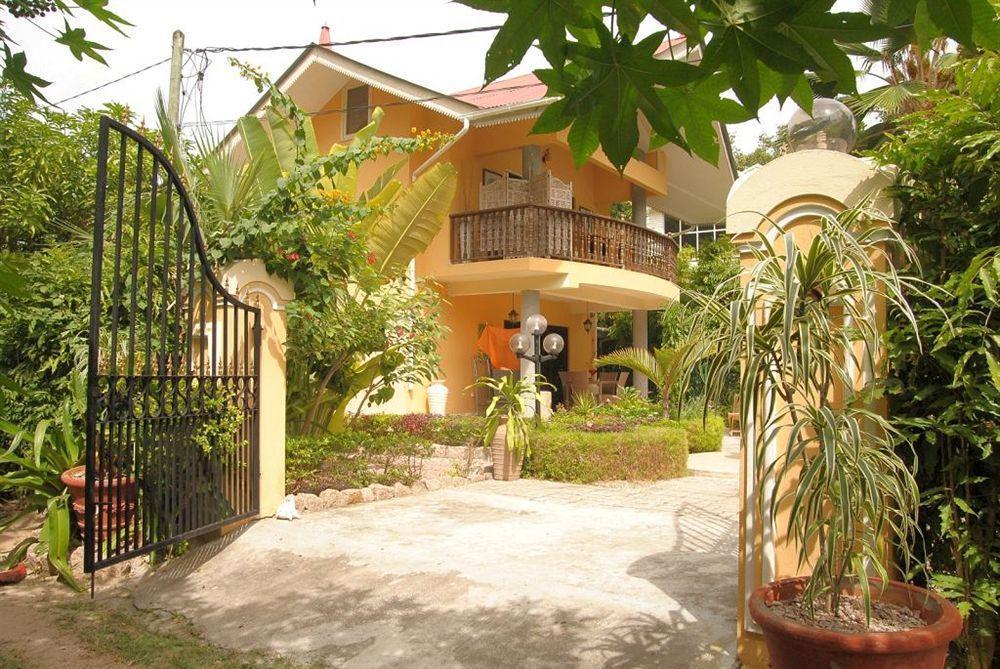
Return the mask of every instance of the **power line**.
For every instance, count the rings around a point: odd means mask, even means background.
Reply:
[[[102,89],[147,71],[165,63],[171,61],[170,56],[161,60],[107,82],[60,100],[51,104],[58,106],[64,103]]]
[[[329,47],[384,43],[416,39],[443,37],[482,32],[498,31],[502,25],[492,25],[451,30],[380,37],[376,37],[321,43],[315,43],[287,45],[251,46],[240,47],[218,46],[209,46],[191,50],[197,52],[217,53],[222,52],[241,52],[258,51],[262,52],[282,50],[300,50],[316,46]]]
[[[411,104],[481,95],[490,93],[532,88],[544,85],[540,82],[505,86],[448,95],[444,94],[407,100],[402,100],[364,107],[359,106],[347,108],[327,109],[314,112],[304,112],[305,115],[312,117],[323,116],[333,114],[340,114],[364,108],[371,110],[377,107],[383,108],[407,105]],[[236,123],[239,119],[222,120],[184,123],[183,127],[200,126],[225,125]]]

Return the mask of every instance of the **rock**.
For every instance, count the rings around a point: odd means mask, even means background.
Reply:
[[[410,485],[410,489],[413,494],[420,494],[428,491],[429,489],[425,480],[419,480]]]
[[[428,491],[438,490],[442,488],[442,484],[440,479],[434,478],[430,478],[423,481]]]
[[[366,501],[364,498],[363,490],[359,489],[352,489],[354,488],[340,491],[345,498],[347,504],[357,504]]]
[[[414,494],[410,487],[400,482],[396,482],[393,486],[394,496],[397,497],[408,496]]]
[[[363,502],[370,502],[375,500],[375,496],[374,492],[370,486],[361,489],[362,499]]]
[[[393,498],[395,495],[392,487],[380,484],[372,484],[370,488],[376,500],[385,500]]]
[[[348,491],[340,491],[333,489],[327,489],[322,491],[319,497],[320,507],[325,509],[341,507],[351,503],[345,493]]]
[[[296,508],[302,512],[306,512],[317,511],[323,508],[326,508],[318,495],[307,493],[297,493],[295,497]]]

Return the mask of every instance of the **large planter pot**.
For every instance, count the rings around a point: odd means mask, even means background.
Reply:
[[[115,535],[121,529],[131,522],[138,503],[138,481],[133,477],[106,477],[95,482],[95,500],[97,508],[95,514],[95,531],[99,541]],[[62,473],[61,480],[66,486],[71,497],[72,508],[78,532],[82,538],[85,528],[86,466],[78,466]]]
[[[448,395],[449,391],[443,380],[437,380],[429,385],[427,392],[428,410],[430,414],[442,416],[446,414],[446,408]]]
[[[851,633],[835,632],[792,621],[769,608],[769,603],[794,599],[803,593],[807,578],[793,578],[773,582],[755,590],[748,601],[750,614],[763,630],[771,667],[775,669],[798,669],[805,667],[825,669],[940,669],[945,665],[949,643],[961,633],[963,623],[960,613],[951,603],[938,595],[911,585],[890,581],[884,592],[879,593],[874,581],[871,594],[881,601],[911,608],[928,625],[924,627],[898,632],[871,632]],[[856,589],[845,588],[844,592],[858,593]]]
[[[506,423],[499,426],[491,442],[491,452],[493,467],[493,479],[498,480],[510,481],[520,479],[523,457],[523,453],[516,457],[506,446]]]

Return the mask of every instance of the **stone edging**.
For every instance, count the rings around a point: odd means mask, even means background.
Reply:
[[[446,476],[419,480],[410,486],[397,482],[392,487],[376,483],[360,489],[347,489],[339,491],[334,489],[326,489],[318,495],[309,493],[298,493],[294,495],[297,510],[305,513],[341,507],[348,505],[378,501],[424,493],[445,488],[461,487],[476,482],[492,479],[491,474],[480,473],[470,477]]]

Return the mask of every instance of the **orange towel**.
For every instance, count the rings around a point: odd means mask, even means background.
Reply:
[[[519,370],[520,366],[517,356],[509,349],[509,339],[520,330],[516,328],[505,329],[486,324],[477,342],[479,349],[488,356],[494,369]]]

